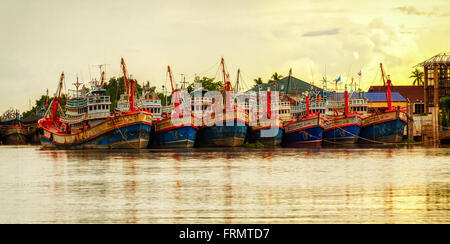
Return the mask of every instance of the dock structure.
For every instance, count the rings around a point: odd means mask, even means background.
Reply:
[[[441,127],[439,132],[440,138],[441,141],[445,140],[446,141],[450,141],[450,130],[447,128],[443,128]]]
[[[424,71],[424,95],[425,113],[430,113],[433,111],[429,108],[435,107],[439,107],[439,102],[440,98],[450,94],[450,80],[449,76],[450,66],[450,52],[448,53],[440,53],[422,62],[414,67],[423,67]]]

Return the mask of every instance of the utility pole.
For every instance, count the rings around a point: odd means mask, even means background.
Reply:
[[[181,80],[180,78],[182,85],[181,89],[186,89],[186,85],[185,74],[180,74],[181,78],[180,76]]]
[[[289,72],[288,81],[286,89],[286,96],[289,92],[289,87],[291,82],[292,72],[292,68],[290,68]]]
[[[236,93],[239,92],[239,81],[240,73],[240,69],[238,69],[237,73],[237,77],[235,91]]]
[[[327,97],[327,81],[326,77],[323,77],[322,84],[323,82],[323,98],[326,99]]]
[[[166,103],[166,98],[165,85],[162,85],[163,97],[163,104],[165,107]]]

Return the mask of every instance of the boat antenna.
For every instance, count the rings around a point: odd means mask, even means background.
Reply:
[[[80,96],[79,95],[79,87],[81,84],[79,81],[78,75],[77,73],[76,79],[76,83],[73,83],[73,84],[76,88],[76,97]]]

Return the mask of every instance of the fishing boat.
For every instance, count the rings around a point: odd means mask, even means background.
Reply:
[[[162,119],[163,109],[164,109],[161,103],[161,99],[159,99],[156,93],[153,89],[150,88],[150,84],[148,81],[147,83],[143,88],[142,94],[138,103],[136,106],[138,106],[140,110],[149,112],[153,115],[153,119],[155,122],[161,119]],[[126,104],[126,100],[124,103]]]
[[[361,119],[360,115],[354,112],[350,111],[349,106],[349,94],[346,87],[344,94],[344,110],[343,114],[339,114],[338,110],[334,110],[334,115],[328,116],[325,125],[323,135],[323,139],[324,143],[354,144],[358,141],[360,133],[361,127]]]
[[[21,145],[26,144],[26,134],[22,126],[20,124],[18,125],[12,125],[7,128],[4,133],[5,143],[5,144],[10,145]]]
[[[389,75],[386,78],[383,66],[380,62],[381,73],[384,85],[386,90],[385,90],[387,105],[387,110],[373,114],[362,120],[362,124],[360,143],[394,143],[401,142],[403,138],[404,132],[405,127],[407,123],[407,114],[399,108],[393,108],[392,105],[391,89],[392,83]]]
[[[110,99],[106,92],[102,87],[104,78],[103,71],[100,85],[95,84],[92,90],[84,96],[76,96],[67,102],[67,114],[61,116],[60,106],[59,102],[64,78],[64,73],[62,73],[60,79],[57,91],[43,119],[40,120],[38,124],[41,130],[40,139],[44,148],[72,149],[103,149],[118,148],[139,149],[146,148],[148,144],[152,125],[152,115],[147,112],[137,110],[135,106],[135,80],[129,79],[126,70],[125,62],[122,57],[121,63],[124,74],[124,79],[127,96],[129,103],[129,110],[120,113],[116,115],[111,115],[109,111]]]
[[[255,115],[257,116],[256,121],[256,125],[249,127],[249,132],[248,141],[251,143],[256,143],[258,142],[262,144],[266,147],[273,147],[281,145],[282,140],[283,136],[283,127],[282,122],[279,117],[279,113],[272,114],[272,100],[270,88],[268,88],[265,103],[259,105],[257,113]],[[261,116],[261,112],[265,113],[265,116]],[[265,107],[265,110],[262,110],[262,107]],[[279,108],[277,103],[277,108]]]
[[[225,108],[221,109],[217,112],[215,111],[207,112],[204,117],[208,118],[205,124],[205,119],[203,120],[203,124],[200,130],[199,137],[199,146],[206,147],[238,147],[243,145],[246,138],[248,127],[248,115],[245,111],[245,109],[232,104],[231,97],[231,84],[225,68],[225,63],[222,57],[221,62],[223,77],[225,88]]]
[[[154,146],[158,147],[169,148],[190,148],[194,146],[199,128],[195,124],[194,117],[192,114],[184,116],[182,111],[180,110],[181,104],[180,90],[174,88],[174,84],[172,76],[172,72],[170,66],[168,66],[168,72],[170,79],[172,90],[173,102],[173,108],[169,116],[155,122]],[[188,104],[189,108],[192,104]]]
[[[27,143],[26,140],[26,131],[21,122],[20,121],[20,115],[18,111],[19,110],[15,110],[11,109],[7,111],[2,115],[2,122],[1,120],[2,128],[3,140],[5,144],[10,145],[22,145]]]
[[[318,113],[311,113],[309,103],[310,105],[310,99],[307,95],[305,99],[306,107],[306,115],[299,116],[293,121],[286,122],[284,126],[285,130],[283,146],[288,147],[316,146],[321,145],[322,141],[324,128],[325,124],[325,120],[324,116]]]

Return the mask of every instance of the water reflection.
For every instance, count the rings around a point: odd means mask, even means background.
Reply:
[[[396,148],[377,147],[373,148],[348,147],[342,148],[270,149],[227,149],[145,150],[141,152],[117,151],[64,151],[42,150],[38,147],[0,147],[0,153],[5,156],[0,162],[0,204],[0,223],[208,223],[449,223],[449,148],[400,147]]]

